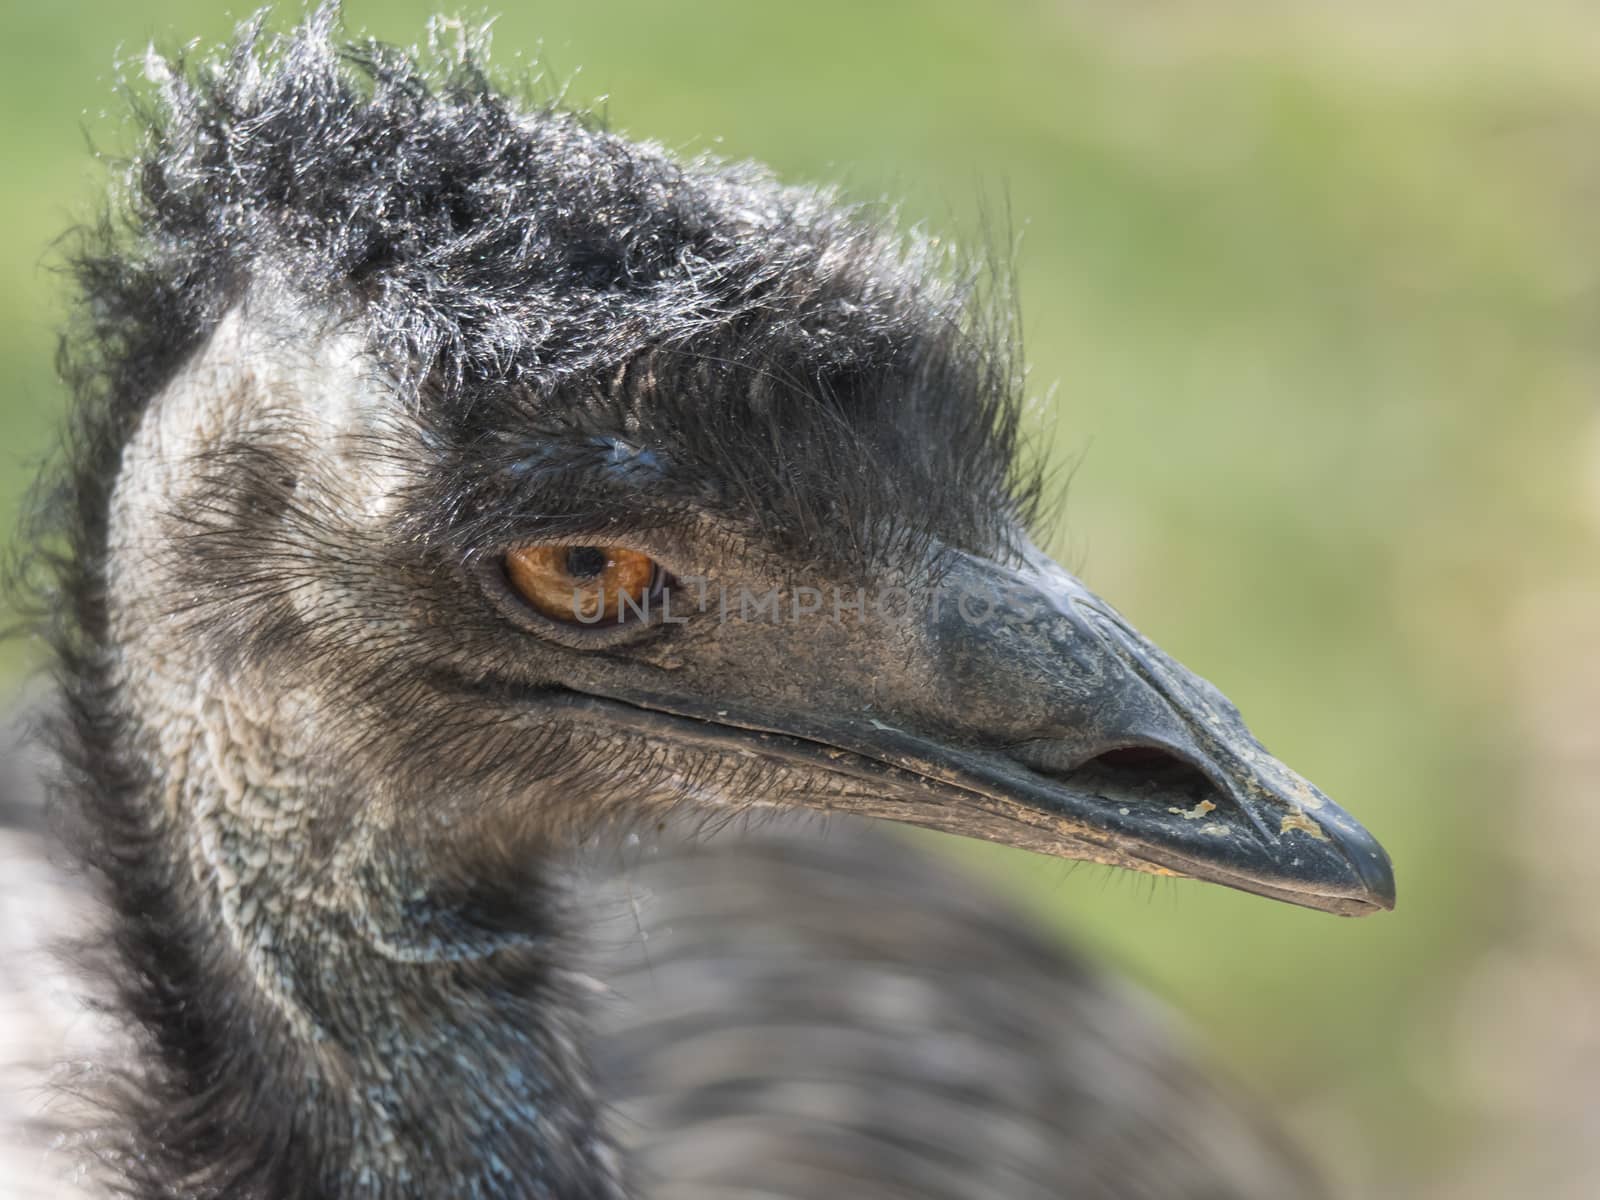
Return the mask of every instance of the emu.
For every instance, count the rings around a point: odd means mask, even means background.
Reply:
[[[780,185],[758,167],[676,159],[554,106],[522,108],[488,82],[471,44],[433,60],[371,44],[344,46],[327,7],[281,39],[249,24],[226,57],[198,69],[163,61],[122,210],[75,259],[82,300],[62,358],[76,395],[67,454],[35,529],[60,689],[61,821],[105,905],[104,947],[128,1054],[78,1082],[98,1100],[93,1172],[115,1195],[209,1197],[1293,1196],[1315,1188],[1265,1123],[1204,1079],[1118,991],[912,847],[854,824],[873,817],[1139,871],[1193,877],[1344,915],[1393,905],[1388,858],[1360,825],[1257,744],[1225,697],[1160,651],[1028,539],[1042,487],[1023,450],[1018,376],[1007,334],[929,246],[818,190]],[[749,847],[692,835],[754,811],[835,814],[842,837],[790,829]],[[640,895],[649,942],[595,927]],[[662,846],[616,874],[593,851],[637,839]]]

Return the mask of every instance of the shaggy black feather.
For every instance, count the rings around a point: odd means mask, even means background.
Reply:
[[[256,19],[221,63],[152,62],[157,91],[140,102],[145,141],[129,162],[123,207],[76,264],[85,307],[66,348],[69,375],[93,416],[92,442],[115,444],[144,402],[251,281],[270,276],[356,323],[435,429],[449,487],[462,490],[522,457],[524,444],[624,435],[703,502],[703,480],[718,480],[728,505],[784,545],[847,560],[873,550],[872,535],[894,513],[901,532],[986,551],[1032,513],[1037,476],[1017,467],[1019,403],[1007,308],[981,303],[974,273],[953,284],[934,250],[885,229],[886,215],[841,205],[828,191],[778,185],[761,167],[703,159],[684,163],[551,104],[524,110],[485,77],[481,48],[469,41],[429,60],[377,44],[337,45],[335,8],[325,7],[288,39],[267,38]],[[921,528],[905,529],[905,511],[921,513]]]

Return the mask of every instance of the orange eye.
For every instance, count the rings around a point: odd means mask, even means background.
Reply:
[[[645,555],[619,546],[587,545],[539,545],[510,550],[505,556],[506,573],[513,587],[529,604],[546,617],[570,623],[592,624],[615,623],[644,609],[659,572],[654,560]]]

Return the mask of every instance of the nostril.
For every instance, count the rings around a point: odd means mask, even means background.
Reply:
[[[1153,788],[1158,794],[1195,801],[1216,796],[1217,785],[1200,769],[1169,751],[1147,745],[1114,748],[1088,759],[1069,774],[1074,782],[1094,788],[1108,788],[1135,795],[1145,794]]]
[[[1151,747],[1138,746],[1113,749],[1096,756],[1083,765],[1103,764],[1108,767],[1124,769],[1146,767],[1154,767],[1164,764],[1174,764],[1178,761],[1167,752]]]
[[[1041,741],[1013,748],[1013,755],[1032,770],[1045,777],[1078,788],[1105,795],[1115,794],[1141,798],[1157,795],[1169,796],[1168,803],[1215,799],[1221,789],[1200,767],[1167,748],[1145,745],[1112,747],[1086,759],[1071,755],[1070,748],[1059,742]]]

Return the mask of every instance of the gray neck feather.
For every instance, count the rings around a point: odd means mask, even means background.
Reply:
[[[198,590],[193,575],[209,551],[195,524],[221,521],[207,466],[226,446],[271,440],[273,429],[298,429],[296,469],[305,479],[338,479],[346,536],[382,518],[400,468],[365,451],[385,437],[379,390],[352,335],[325,334],[258,295],[224,319],[206,347],[152,403],[124,456],[113,499],[107,567],[114,693],[129,755],[150,785],[140,801],[165,857],[159,883],[191,918],[206,995],[190,997],[184,1039],[223,1044],[230,1076],[203,1080],[214,1129],[197,1113],[187,1180],[173,1180],[174,1194],[351,1196],[620,1197],[619,1168],[601,1132],[584,1059],[574,977],[560,968],[562,931],[553,881],[526,862],[495,865],[518,902],[483,919],[467,900],[475,873],[472,823],[401,820],[403,781],[371,781],[352,760],[341,763],[329,730],[349,726],[348,698],[329,684],[340,669],[323,655],[252,656],[231,629],[247,600]],[[307,627],[326,625],[344,598],[308,580],[292,599]],[[169,1024],[149,1069],[181,1076],[194,1045],[174,1044]]]

